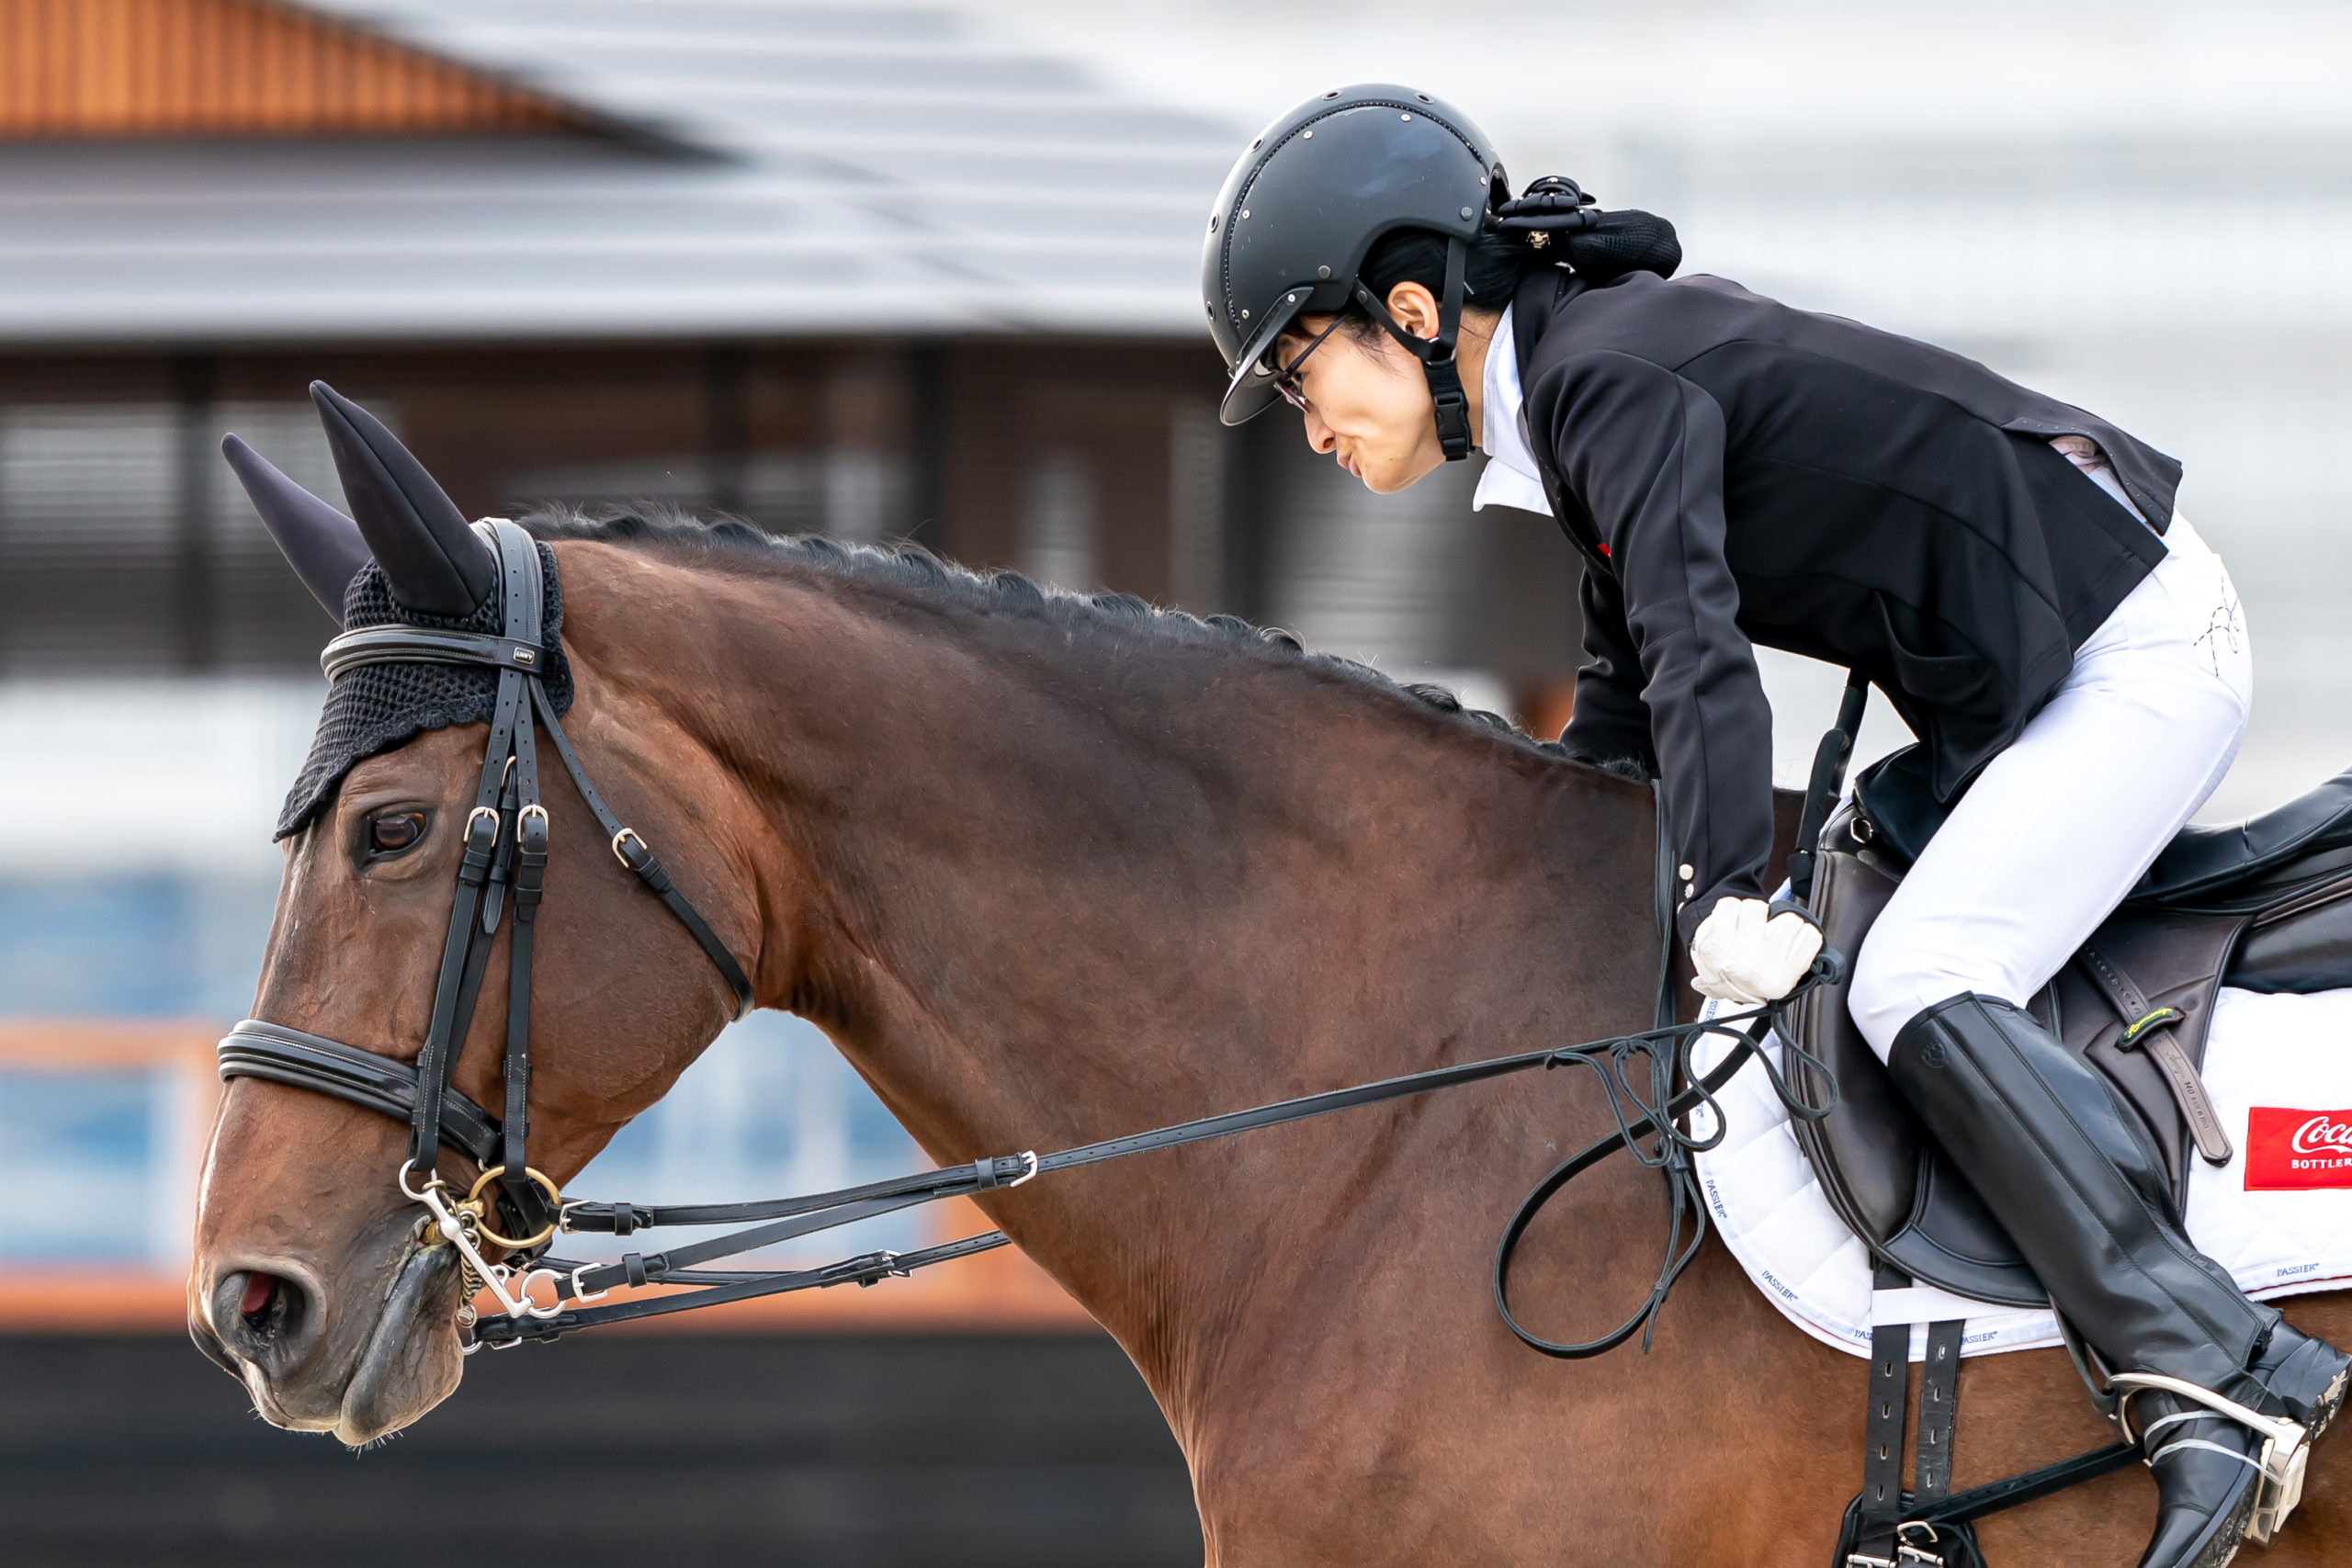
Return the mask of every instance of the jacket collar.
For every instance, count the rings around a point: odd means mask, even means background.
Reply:
[[[1516,310],[1505,309],[1486,354],[1482,377],[1482,422],[1479,440],[1487,458],[1472,500],[1473,511],[1500,504],[1549,515],[1552,509],[1525,434],[1521,365],[1516,344]]]
[[[1590,286],[1564,267],[1544,270],[1523,279],[1510,306],[1515,361],[1522,400],[1515,411],[1523,445],[1553,515],[1572,545],[1589,566],[1613,576],[1606,550],[1581,508],[1568,502],[1546,443],[1530,440],[1524,418],[1523,392],[1545,333],[1564,306]]]

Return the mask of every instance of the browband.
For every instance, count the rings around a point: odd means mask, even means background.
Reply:
[[[321,665],[330,682],[347,671],[368,665],[396,663],[440,663],[519,669],[535,674],[545,667],[544,650],[535,643],[480,633],[390,626],[343,633],[329,642],[321,656]]]
[[[377,1111],[404,1124],[413,1121],[420,1076],[415,1066],[257,1018],[239,1022],[217,1046],[220,1078],[254,1077],[320,1092]],[[497,1119],[452,1087],[443,1090],[439,1141],[485,1169],[497,1164],[503,1129]]]

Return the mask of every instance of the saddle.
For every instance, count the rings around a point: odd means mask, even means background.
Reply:
[[[2046,1028],[2100,1070],[2165,1156],[2177,1205],[2184,1198],[2191,1156],[2226,1165],[2233,1149],[2198,1077],[2214,1000],[2222,985],[2267,993],[2352,987],[2352,771],[2282,807],[2241,825],[2183,829],[2111,916],[2030,1005]],[[1844,982],[1816,987],[1790,1014],[1797,1043],[1836,1075],[1839,1103],[1825,1120],[1791,1125],[1833,1210],[1868,1245],[1879,1265],[1961,1295],[2008,1307],[2042,1308],[2047,1297],[2002,1227],[1920,1126],[1849,1014]],[[1813,908],[1830,947],[1851,956],[1948,810],[1935,803],[1922,749],[1914,746],[1868,769],[1824,828],[1815,868]],[[1818,1104],[1828,1088],[1804,1055],[1784,1051],[1785,1072],[1800,1093]]]

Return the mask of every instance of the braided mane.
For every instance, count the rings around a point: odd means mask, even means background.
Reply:
[[[948,562],[911,541],[878,547],[845,542],[820,535],[775,535],[735,519],[707,520],[672,508],[632,508],[539,507],[518,520],[538,538],[606,543],[740,574],[775,576],[810,571],[882,585],[932,601],[1033,617],[1063,629],[1148,635],[1178,643],[1213,641],[1250,655],[1411,698],[1428,710],[1555,759],[1572,760],[1556,740],[1536,740],[1502,716],[1465,706],[1444,686],[1396,682],[1372,666],[1334,654],[1308,650],[1286,630],[1259,627],[1227,614],[1204,617],[1157,606],[1130,592],[1081,593],[1041,584],[1015,570],[974,571]]]

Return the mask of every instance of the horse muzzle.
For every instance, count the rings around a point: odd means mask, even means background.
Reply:
[[[191,1334],[204,1352],[245,1384],[258,1414],[274,1426],[295,1430],[331,1432],[349,1447],[361,1447],[411,1424],[456,1389],[463,1367],[455,1322],[458,1273],[457,1255],[447,1247],[421,1247],[404,1246],[369,1289],[362,1280],[338,1297],[314,1270],[290,1258],[256,1259],[221,1272],[191,1317]]]

